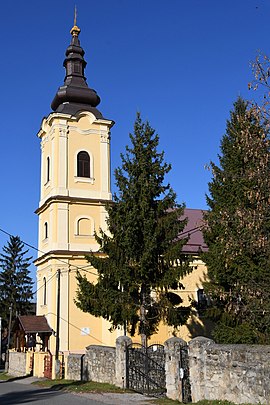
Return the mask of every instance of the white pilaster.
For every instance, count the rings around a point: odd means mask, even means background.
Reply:
[[[58,247],[59,250],[69,250],[69,220],[68,216],[69,212],[69,208],[68,203],[58,203],[57,212],[57,239],[56,243]]]
[[[106,194],[110,192],[110,180],[109,182],[110,174],[110,169],[109,148],[109,133],[107,127],[106,130],[102,129],[100,133],[100,155],[101,157],[100,162],[101,184],[101,190],[102,194]]]
[[[59,144],[58,151],[59,149],[58,170],[58,186],[59,190],[61,190],[65,191],[67,189],[68,165],[68,131],[66,125],[62,125],[64,126],[59,128]]]
[[[60,327],[61,325],[60,334],[60,350],[65,351],[69,350],[69,271],[68,266],[62,265],[59,267],[61,271],[60,276]]]

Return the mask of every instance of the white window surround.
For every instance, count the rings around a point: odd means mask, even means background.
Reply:
[[[74,157],[74,178],[75,182],[82,182],[89,183],[93,184],[95,179],[94,178],[94,161],[93,154],[87,149],[79,149],[75,152]],[[78,177],[77,174],[77,157],[80,152],[87,152],[90,158],[90,178],[82,177]]]
[[[93,236],[93,234],[92,233],[86,234],[77,234],[79,233],[75,234],[76,239],[77,238],[84,239],[92,238]]]
[[[92,237],[94,236],[95,226],[94,220],[92,217],[85,215],[81,215],[77,217],[76,216],[74,227],[74,233],[75,237],[82,238],[87,238]],[[91,231],[89,234],[85,235],[79,234],[79,221],[83,219],[86,219],[90,221],[91,225]]]
[[[51,181],[50,180],[51,167],[50,167],[51,165],[50,158],[48,155],[46,161],[47,161],[46,166],[46,174],[47,182]]]
[[[43,277],[43,306],[46,306],[47,304],[47,281],[46,277]]]
[[[44,186],[45,188],[49,188],[50,184],[50,180],[48,181],[44,184]]]
[[[43,170],[44,170],[43,177],[44,177],[44,181],[43,183],[45,187],[48,187],[50,185],[51,177],[51,159],[49,155],[47,155],[44,162],[45,163],[44,167],[45,166]]]
[[[90,178],[84,177],[80,177],[74,176],[74,181],[76,182],[87,183],[94,184],[94,181],[95,179],[91,177]],[[90,166],[91,166],[91,162],[90,161]],[[91,171],[91,167],[90,168],[90,173]]]
[[[47,242],[48,241],[49,233],[49,228],[48,221],[45,221],[43,225],[43,233],[44,237],[43,238],[43,242]]]

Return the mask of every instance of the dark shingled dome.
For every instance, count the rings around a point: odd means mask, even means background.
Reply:
[[[51,104],[52,111],[60,112],[74,115],[81,110],[92,112],[96,118],[102,118],[102,114],[95,107],[100,103],[100,99],[95,90],[88,87],[84,74],[84,70],[86,66],[86,62],[84,59],[84,51],[80,45],[80,42],[78,37],[80,30],[75,24],[71,31],[72,37],[71,42],[66,51],[66,58],[63,64],[66,70],[66,74],[63,86],[60,86]]]

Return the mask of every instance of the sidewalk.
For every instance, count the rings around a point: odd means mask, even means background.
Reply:
[[[104,404],[113,405],[125,404],[126,405],[148,405],[153,404],[153,401],[157,398],[143,396],[143,395],[135,393],[124,393],[120,394],[116,393],[78,393],[74,395],[77,395],[82,396],[85,398],[87,398],[104,403]]]

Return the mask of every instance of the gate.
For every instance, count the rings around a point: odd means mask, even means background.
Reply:
[[[51,379],[52,377],[52,356],[49,352],[44,358],[44,377],[47,378]]]
[[[164,396],[166,391],[165,370],[165,357],[164,346],[159,344],[155,344],[148,347],[143,347],[142,345],[133,343],[127,347],[127,388],[143,394],[155,396]]]
[[[180,350],[180,359],[182,379],[182,401],[183,403],[187,403],[192,402],[191,394],[191,390],[189,374],[189,363],[188,350],[187,346],[182,346]]]

